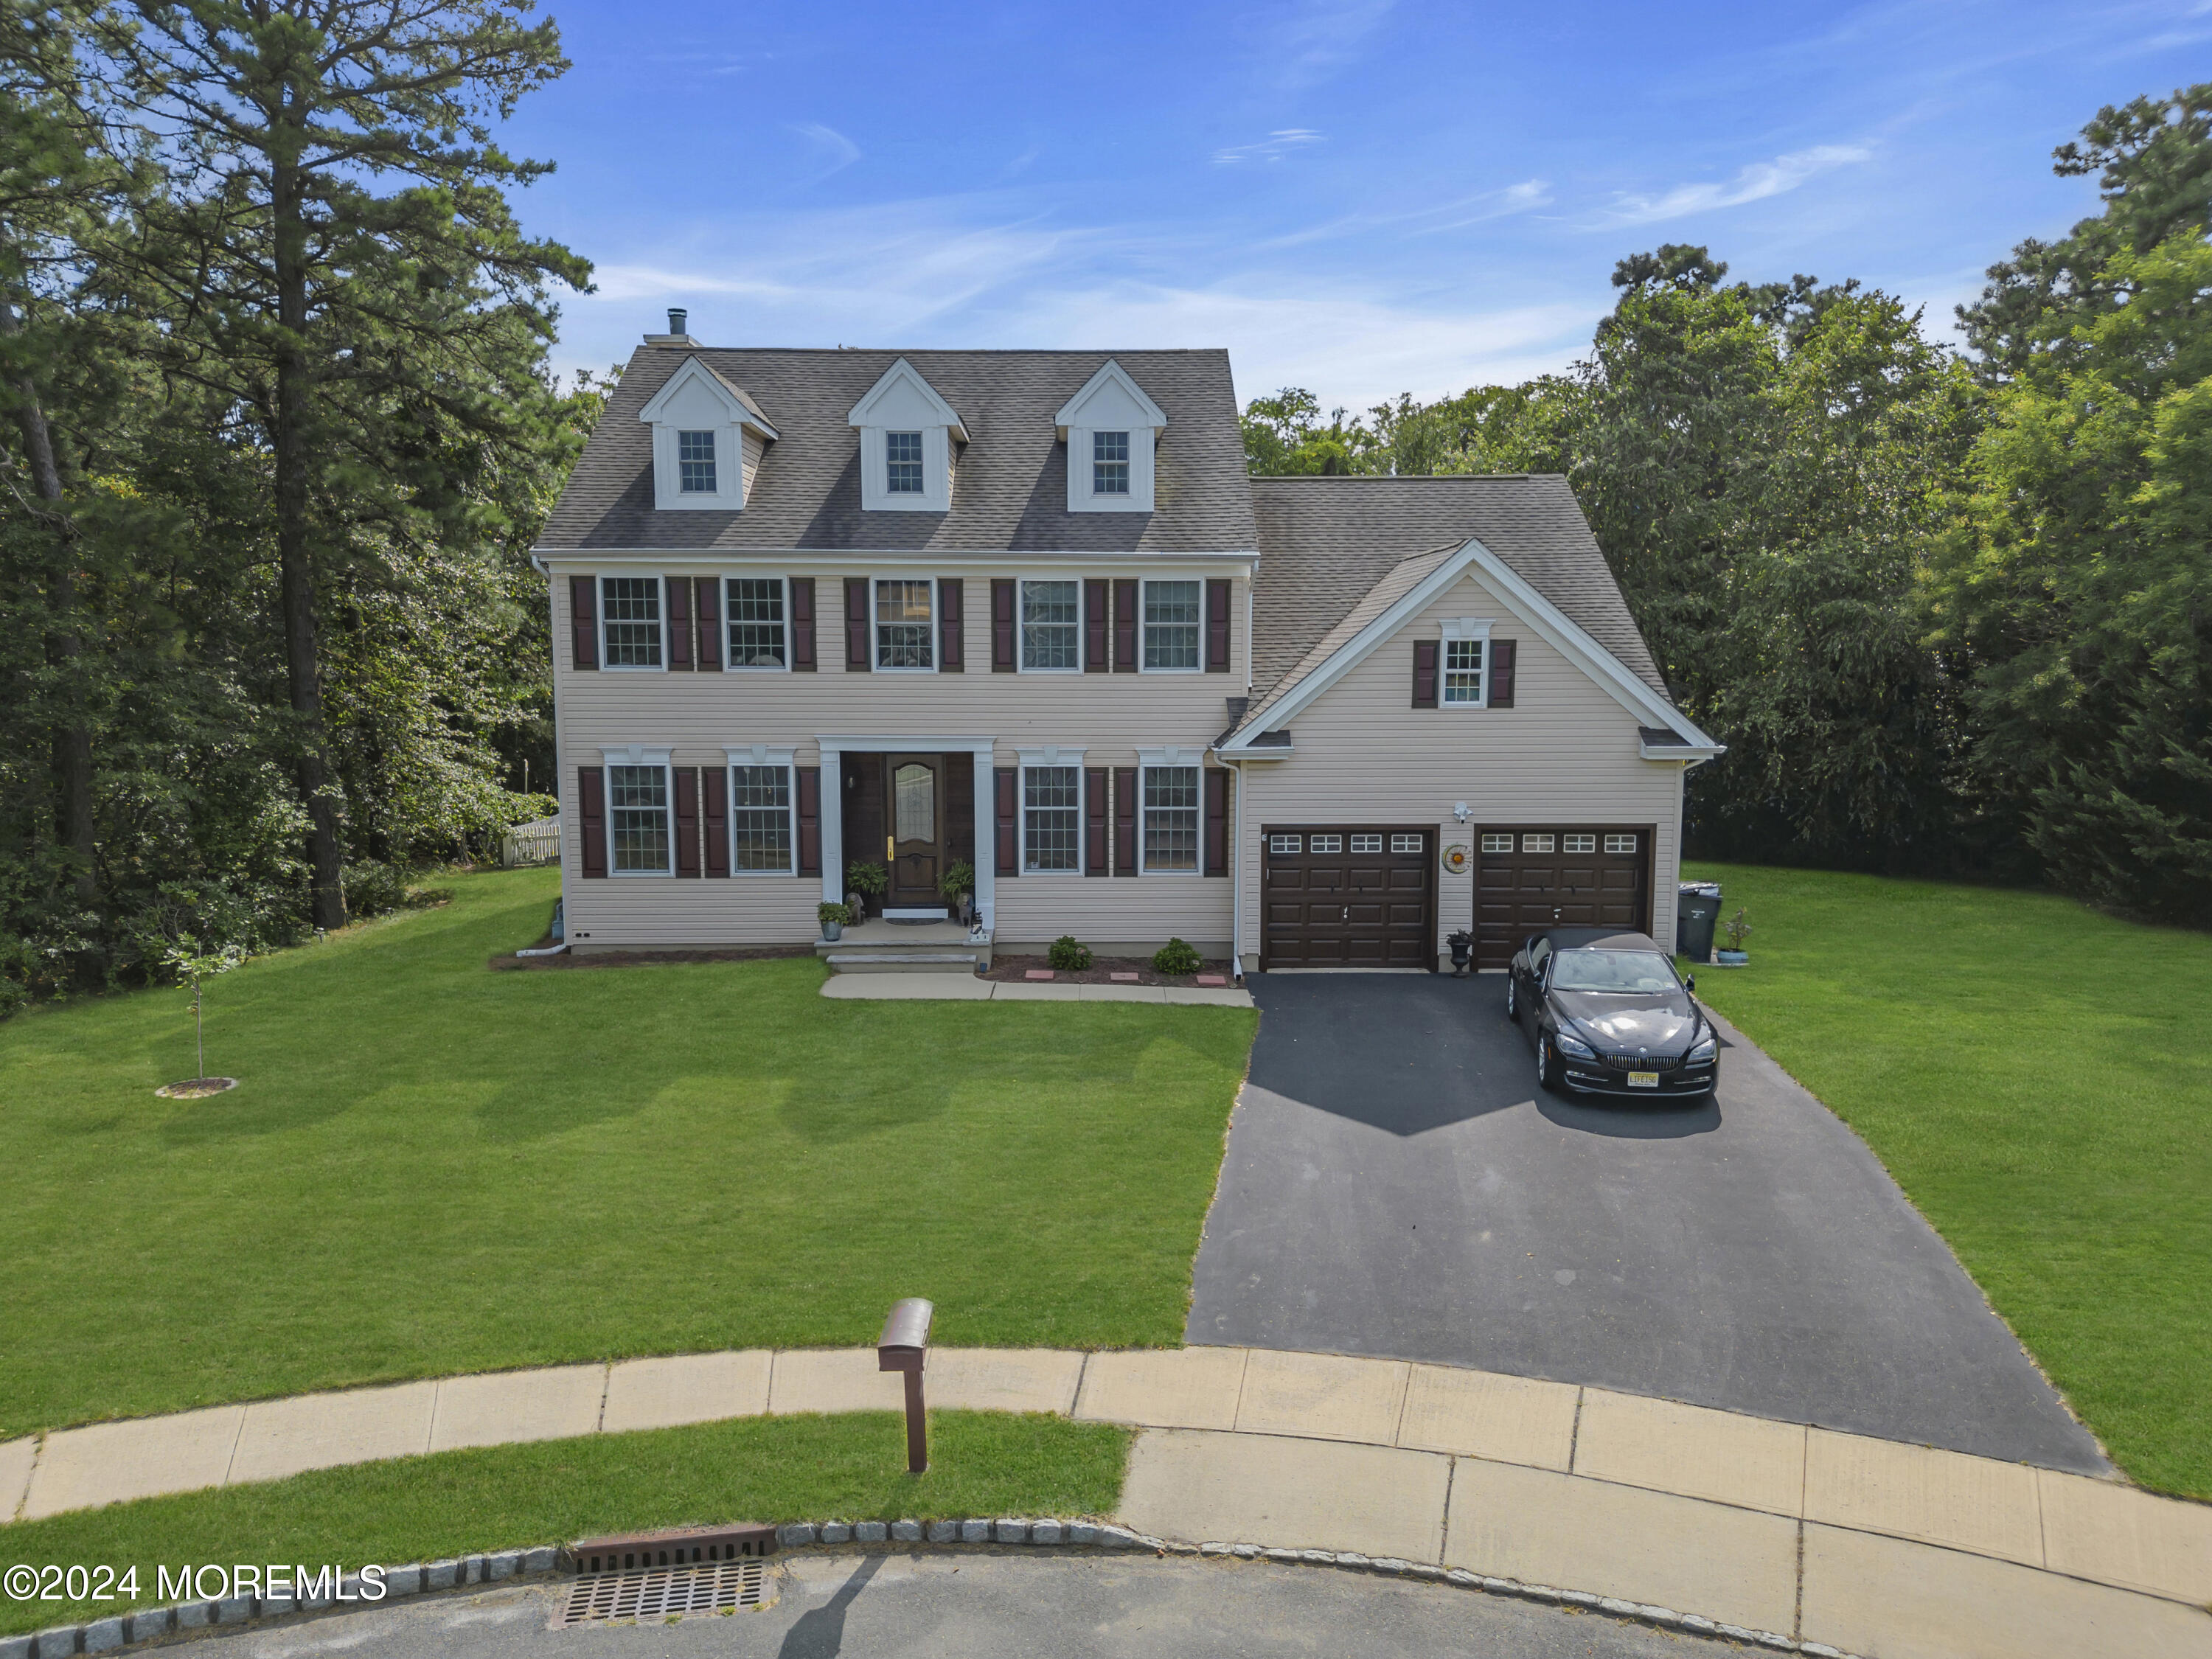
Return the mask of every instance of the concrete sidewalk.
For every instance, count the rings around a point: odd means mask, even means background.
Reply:
[[[821,995],[835,1000],[1070,1002],[1129,1002],[1250,1008],[1255,1006],[1249,992],[1241,988],[988,981],[959,973],[833,974],[821,987]]]
[[[930,1355],[928,1395],[935,1407],[1039,1412],[1139,1427],[1119,1519],[1162,1538],[1339,1551],[1421,1562],[1650,1605],[1868,1656],[2212,1655],[2212,1510],[2077,1475],[1597,1389],[1444,1366],[1269,1350],[1205,1347],[1169,1351],[939,1350]],[[136,1498],[273,1479],[310,1469],[469,1447],[776,1414],[899,1409],[900,1378],[878,1370],[872,1349],[733,1352],[464,1376],[87,1426],[0,1445],[0,1513],[26,1520]]]

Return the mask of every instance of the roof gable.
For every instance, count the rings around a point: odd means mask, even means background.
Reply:
[[[687,359],[638,412],[638,420],[649,423],[678,423],[685,421],[738,422],[748,426],[771,440],[779,435],[749,395],[695,356]]]
[[[900,357],[848,412],[848,423],[852,426],[896,428],[945,427],[964,443],[969,437],[958,415],[905,357]]]
[[[1109,429],[1164,428],[1169,417],[1115,360],[1109,358],[1054,415],[1055,432],[1064,441],[1071,427]]]

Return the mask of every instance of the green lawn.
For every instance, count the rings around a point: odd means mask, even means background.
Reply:
[[[742,1419],[687,1428],[500,1447],[305,1474],[285,1480],[119,1504],[0,1528],[0,1563],[137,1565],[141,1595],[132,1601],[82,1604],[0,1601],[0,1634],[108,1615],[134,1605],[158,1605],[155,1566],[211,1563],[392,1564],[562,1541],[611,1531],[738,1521],[1110,1514],[1117,1503],[1129,1433],[1115,1427],[1035,1416],[933,1412],[932,1469],[921,1478],[904,1474],[903,1421],[895,1413]]]
[[[93,1419],[477,1369],[738,1346],[871,1343],[896,1297],[933,1297],[942,1344],[1130,1346],[1180,1341],[1193,1258],[1256,1018],[1248,1011],[1157,1006],[830,1003],[813,960],[490,973],[485,959],[538,936],[556,885],[549,871],[460,878],[451,902],[255,962],[208,988],[208,1068],[243,1085],[195,1103],[156,1099],[155,1086],[194,1073],[187,998],[175,990],[112,996],[28,1013],[0,1026],[1,1261],[0,1437]]]
[[[1723,916],[1745,903],[1754,925],[1748,970],[1700,970],[1700,991],[1865,1138],[2124,1469],[2146,1486],[2212,1498],[2212,939],[2204,934],[2120,923],[2051,895],[1768,868],[1701,866],[1685,874],[1724,884]]]

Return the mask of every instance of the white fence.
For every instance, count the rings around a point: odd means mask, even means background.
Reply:
[[[501,839],[501,864],[508,867],[555,863],[559,860],[561,848],[561,819],[556,816],[512,827]]]

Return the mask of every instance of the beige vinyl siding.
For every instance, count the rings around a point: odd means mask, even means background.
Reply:
[[[674,561],[656,567],[634,558],[597,567],[582,559],[554,560],[554,658],[562,771],[565,914],[571,939],[597,946],[803,943],[816,937],[820,877],[580,877],[581,827],[574,808],[576,769],[602,764],[602,749],[633,744],[672,749],[675,766],[722,767],[726,745],[790,747],[800,768],[820,764],[820,736],[992,738],[995,767],[1016,766],[1020,747],[1082,748],[1085,768],[1135,768],[1139,748],[1204,749],[1229,723],[1224,698],[1247,690],[1246,566],[1195,556],[1138,566],[1064,562],[987,565],[888,558],[883,564]],[[574,669],[568,576],[596,574],[811,576],[816,582],[816,672],[731,671],[632,672]],[[1231,578],[1231,665],[1230,673],[1000,673],[991,669],[990,581],[995,577],[1127,578]],[[1064,933],[1104,940],[1229,939],[1230,880],[1180,874],[1103,878],[1057,875],[1001,878],[997,884],[996,937],[1011,941],[1048,940]],[[963,672],[846,672],[842,581],[848,575],[963,579]],[[975,825],[979,844],[993,832],[987,815]]]
[[[1679,852],[1683,764],[1641,759],[1637,718],[1471,577],[1423,611],[1291,721],[1296,752],[1280,763],[1249,763],[1238,864],[1243,894],[1241,949],[1249,968],[1258,964],[1262,830],[1267,823],[1368,823],[1432,828],[1440,850],[1457,842],[1471,847],[1482,826],[1585,823],[1652,828],[1653,889],[1662,939],[1670,939]],[[1516,641],[1515,706],[1510,709],[1412,708],[1412,641],[1438,638],[1444,618],[1491,618],[1493,638]],[[1438,860],[1438,952],[1449,933],[1473,926],[1473,874],[1443,872]],[[1464,800],[1471,820],[1460,825],[1452,810]]]

